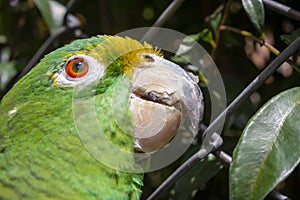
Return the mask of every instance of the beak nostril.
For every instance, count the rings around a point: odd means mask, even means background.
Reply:
[[[149,62],[154,62],[155,61],[153,57],[147,54],[143,56],[146,61]]]

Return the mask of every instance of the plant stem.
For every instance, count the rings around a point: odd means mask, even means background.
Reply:
[[[234,27],[222,25],[221,27],[220,25],[220,31],[228,31],[236,33],[241,35],[245,37],[251,38],[253,40],[257,42],[261,45],[265,46],[271,52],[275,55],[278,56],[280,53],[280,51],[270,44],[266,42],[266,41],[259,38],[255,36],[251,33],[247,31],[238,29]],[[300,69],[296,66],[295,66],[294,62],[291,59],[287,59],[286,62],[293,67],[293,69],[299,73],[300,73]]]
[[[216,33],[215,36],[215,40],[216,48],[213,48],[211,54],[213,60],[215,61],[216,59],[216,55],[218,47],[220,42],[220,38],[221,32],[220,27],[222,27],[225,23],[228,17],[230,9],[230,5],[232,1],[233,0],[228,0],[225,5],[224,8],[223,14],[221,20],[221,21],[219,25],[219,29]]]

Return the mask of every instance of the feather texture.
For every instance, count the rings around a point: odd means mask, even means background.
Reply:
[[[56,83],[56,75],[70,56],[77,54],[85,54],[93,57],[102,63],[110,63],[106,70],[118,70],[119,73],[107,73],[97,88],[96,105],[99,124],[107,137],[120,146],[128,151],[133,151],[133,139],[131,135],[125,134],[118,127],[112,118],[112,112],[108,106],[111,102],[110,95],[112,91],[111,87],[124,73],[132,70],[130,67],[133,56],[120,59],[111,63],[114,54],[118,55],[136,48],[136,46],[156,52],[148,44],[142,45],[128,38],[122,39],[118,37],[100,36],[76,41],[49,54],[23,78],[19,81],[3,99],[0,106],[0,194],[0,199],[125,199],[139,199],[143,176],[139,174],[122,172],[111,168],[103,164],[90,154],[82,143],[75,127],[72,111],[72,87],[62,86]],[[127,162],[135,162],[133,158]],[[130,113],[127,118],[130,119]]]

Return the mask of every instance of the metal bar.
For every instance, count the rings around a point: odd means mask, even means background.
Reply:
[[[147,199],[148,200],[158,199],[161,195],[166,190],[177,180],[187,171],[199,161],[205,157],[208,154],[206,149],[201,149],[197,152],[186,161],[174,172],[151,194]],[[223,141],[219,134],[215,133],[211,138],[211,143],[214,144],[214,150],[219,148],[223,143]]]
[[[232,161],[232,157],[226,153],[222,151],[216,151],[218,152],[214,152],[213,154],[220,159],[225,163],[229,165],[230,165],[230,164]]]
[[[13,87],[15,83],[30,71],[35,65],[38,61],[45,53],[49,48],[55,39],[64,34],[72,30],[76,29],[76,27],[60,27],[56,32],[50,35],[47,39],[42,45],[39,49],[33,56],[27,64],[23,69],[21,73],[9,83],[5,89],[4,94],[2,97]]]
[[[269,196],[275,200],[290,200],[290,198],[282,194],[276,190],[272,190],[269,194]]]
[[[66,10],[68,14],[74,7],[75,7],[78,2],[78,0],[69,0],[66,5]]]
[[[159,17],[154,23],[152,26],[153,27],[162,27],[166,22],[176,11],[182,4],[185,0],[174,0],[163,12]],[[143,41],[147,38],[148,38],[155,33],[153,29],[149,29],[142,38],[141,41]]]
[[[295,52],[300,49],[300,37],[299,37],[292,43],[278,56],[266,67],[264,71],[261,72],[235,99],[214,121],[210,124],[203,134],[206,135],[210,135],[209,132],[213,130],[224,117],[229,117],[233,112],[235,110],[260,86],[263,84],[266,79],[274,73],[279,66]],[[175,171],[149,196],[147,200],[151,200],[158,199],[165,190],[180,177],[190,168],[209,153],[211,153],[202,148],[192,156]],[[214,155],[216,155],[227,163],[231,160],[230,156],[224,153],[218,153]]]
[[[196,153],[192,156],[175,171],[153,192],[147,199],[148,200],[152,200],[159,199],[162,194],[179,178],[187,171],[199,161],[207,155],[206,150],[202,149],[202,152],[201,150]]]
[[[44,54],[49,48],[55,39],[67,32],[70,31],[70,28],[66,27],[60,27],[56,32],[50,35],[47,39],[42,45],[39,49],[33,56],[28,63],[24,68],[23,70],[19,75],[16,81],[17,81],[30,71],[30,70],[38,61]]]
[[[166,22],[176,11],[182,4],[185,0],[174,0],[164,11],[155,22],[152,26],[153,27],[159,27],[163,26]]]
[[[255,91],[275,72],[277,68],[281,66],[281,64],[287,60],[290,56],[298,50],[300,49],[300,37],[298,37],[294,42],[289,45],[286,49],[271,62],[257,77],[242,91],[225,110],[212,122],[204,132],[203,134],[204,138],[209,133],[213,131],[215,127],[217,127],[218,123],[220,123],[224,117],[228,118],[233,112],[235,110]]]
[[[271,0],[263,0],[263,2],[269,9],[286,16],[290,18],[295,20],[300,21],[300,12],[292,8],[278,2]]]

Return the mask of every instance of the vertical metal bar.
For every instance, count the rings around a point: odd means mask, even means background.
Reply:
[[[176,11],[183,3],[186,0],[174,0],[163,12],[155,22],[152,26],[153,27],[162,27],[166,22]],[[143,41],[148,38],[152,36],[154,34],[154,30],[153,29],[149,29],[142,38],[141,41]]]

